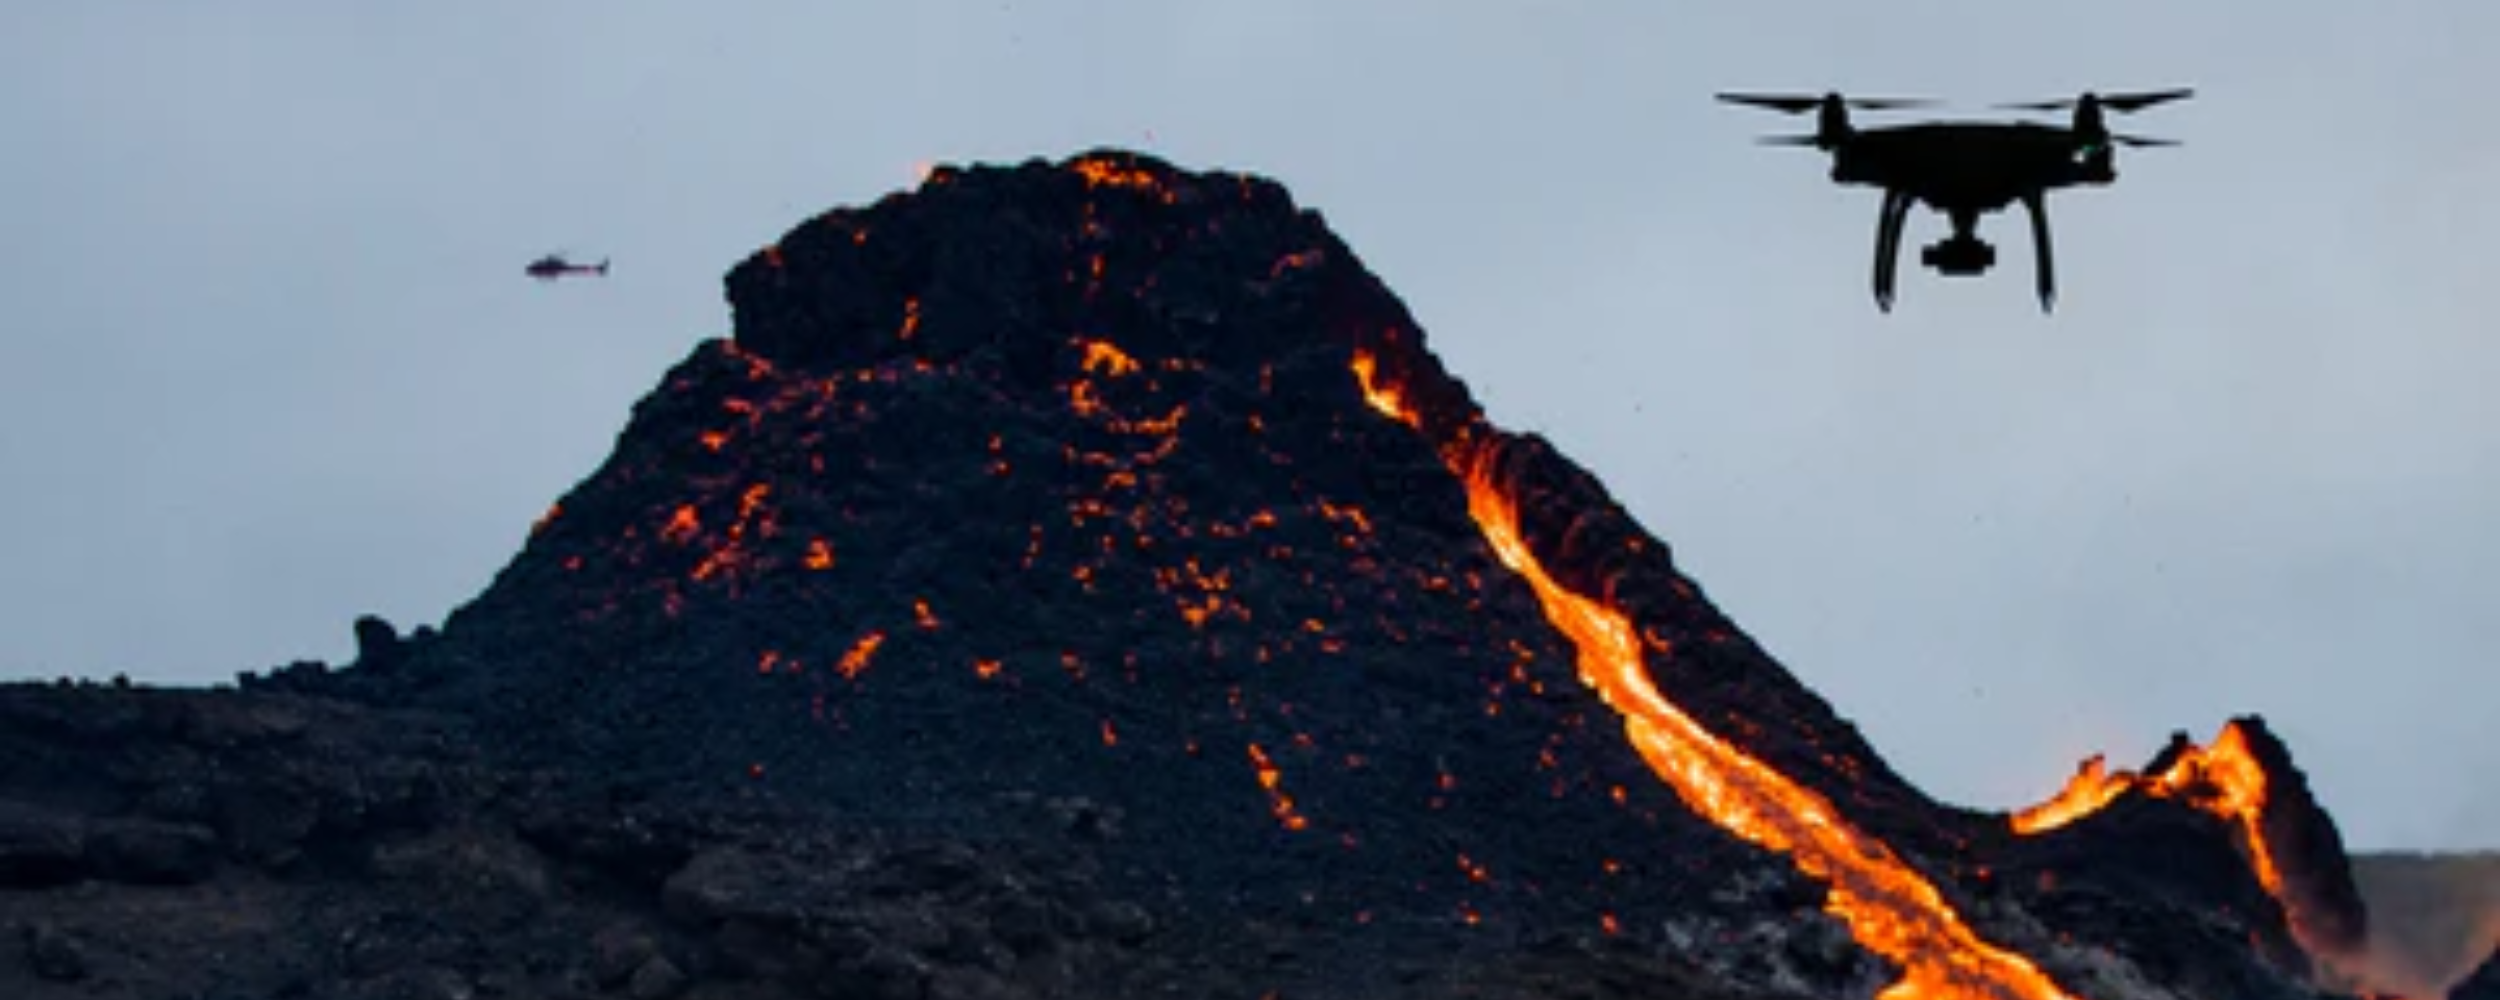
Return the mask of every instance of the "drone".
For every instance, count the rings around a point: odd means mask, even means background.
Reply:
[[[1976,235],[1979,219],[2019,201],[2028,212],[2034,249],[2036,290],[2044,313],[2053,309],[2056,289],[2045,201],[2047,191],[2080,185],[2105,186],[2116,180],[2112,147],[2176,146],[2177,141],[2111,133],[2104,112],[2128,113],[2192,96],[2191,88],[2121,94],[2082,93],[2078,98],[2000,105],[2004,108],[2037,111],[2073,110],[2071,125],[2034,122],[1933,122],[1860,129],[1849,122],[1848,109],[1883,110],[1931,105],[1925,100],[1848,98],[1832,92],[1820,96],[1719,93],[1718,100],[1794,114],[1818,111],[1818,127],[1813,134],[1764,137],[1764,144],[1814,147],[1832,154],[1831,178],[1836,184],[1878,187],[1885,191],[1878,221],[1872,289],[1880,310],[1891,311],[1903,223],[1911,206],[1922,203],[1950,219],[1952,236],[1922,249],[1922,263],[1946,276],[1983,275],[1995,262],[1995,249]]]
[[[530,263],[525,269],[526,274],[541,281],[551,281],[566,275],[590,275],[605,276],[609,269],[608,261],[603,259],[596,264],[583,264],[573,263],[560,254],[549,254]]]

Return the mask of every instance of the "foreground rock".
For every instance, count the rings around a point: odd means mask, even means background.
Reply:
[[[281,695],[16,686],[0,690],[0,995],[23,997],[321,996],[403,998],[619,996],[896,997],[1148,996],[1202,980],[1209,968],[1158,953],[1158,916],[1095,888],[1095,861],[1080,838],[1028,835],[1008,844],[965,838],[885,837],[832,817],[727,800],[691,807],[567,792],[553,776],[498,771],[464,749],[466,731],[454,720]],[[1082,802],[1054,804],[1065,814],[1083,815]]]
[[[2500,949],[2496,949],[2480,966],[2454,987],[2449,994],[2449,1000],[2500,1000]]]

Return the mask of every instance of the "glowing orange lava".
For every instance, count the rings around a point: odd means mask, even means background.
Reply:
[[[871,658],[886,639],[882,632],[872,631],[863,636],[842,656],[837,665],[838,672],[847,680],[854,680],[868,669]]]
[[[2299,901],[2287,895],[2285,882],[2262,824],[2268,793],[2265,771],[2251,750],[2244,730],[2234,721],[2225,725],[2208,747],[2189,746],[2161,773],[2149,777],[2129,771],[2107,772],[2098,754],[2085,762],[2064,789],[2047,801],[2014,814],[2010,823],[2016,832],[2029,835],[2047,832],[2089,816],[2129,790],[2181,802],[2231,823],[2259,883],[2283,908],[2293,934],[2308,953],[2323,960],[2335,957],[2336,949],[2311,931]]]
[[[1281,788],[1281,772],[1260,744],[1252,743],[1247,746],[1248,755],[1256,772],[1258,781],[1270,799],[1272,813],[1287,830],[1300,831],[1307,828],[1308,820],[1296,811],[1293,801]]]
[[[1137,371],[1139,365],[1132,357],[1108,342],[1097,340],[1083,340],[1085,355],[1080,366],[1087,372],[1104,374],[1116,377]]]
[[[661,536],[667,540],[680,543],[690,540],[700,529],[698,514],[692,505],[682,505],[674,511],[670,520],[662,529]]]
[[[2077,773],[2061,791],[2050,799],[2016,813],[2011,818],[2012,827],[2018,833],[2033,834],[2056,828],[2097,811],[2135,784],[2135,776],[2126,772],[2110,773],[2102,756],[2095,754],[2079,766]]]
[[[2046,1000],[2068,996],[2027,958],[1982,942],[1926,878],[1877,840],[1854,829],[1829,801],[1712,734],[1664,697],[1648,677],[1643,641],[1624,613],[1562,587],[1548,575],[1520,533],[1516,503],[1494,479],[1499,442],[1447,449],[1444,456],[1465,481],[1470,513],[1498,558],[1531,585],[1550,621],[1575,643],[1579,676],[1624,718],[1628,738],[1650,766],[1695,812],[1760,847],[1786,854],[1804,873],[1827,884],[1825,910],[1843,922],[1861,945],[1903,967],[1903,978],[1880,993],[1879,1000]],[[1420,420],[1396,387],[1378,385],[1370,356],[1357,352],[1352,367],[1371,406],[1388,416],[1419,428]]]
[[[1375,359],[1367,352],[1357,351],[1353,356],[1352,366],[1365,397],[1374,409],[1412,427],[1420,429],[1420,416],[1406,405],[1399,389],[1393,386],[1382,386],[1376,380],[1377,371]]]
[[[1154,174],[1143,168],[1125,168],[1106,159],[1089,158],[1076,161],[1070,167],[1082,177],[1089,188],[1126,188],[1158,194],[1164,203],[1169,204],[1176,200],[1173,192],[1165,188]]]

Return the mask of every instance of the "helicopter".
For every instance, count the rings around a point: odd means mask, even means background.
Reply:
[[[575,274],[605,276],[609,269],[609,262],[605,258],[596,264],[574,264],[559,254],[549,254],[530,263],[524,270],[527,275],[542,281],[551,281],[562,276]]]
[[[2056,288],[2045,200],[2048,191],[2077,186],[2105,186],[2115,181],[2113,146],[2149,147],[2179,145],[2172,140],[2111,133],[2104,114],[2129,113],[2194,95],[2190,88],[2131,93],[2083,93],[2077,98],[1998,105],[2002,108],[2045,112],[2072,108],[2070,125],[2036,122],[1931,122],[1860,129],[1850,123],[1848,109],[1885,110],[1932,105],[1927,100],[1719,92],[1717,100],[1793,114],[1819,113],[1814,134],[1764,137],[1763,144],[1815,147],[1832,155],[1831,179],[1838,184],[1877,187],[1884,191],[1878,222],[1872,287],[1879,309],[1889,313],[1894,296],[1903,223],[1911,206],[1922,203],[1950,219],[1952,235],[1922,249],[1921,263],[1947,276],[1984,274],[1995,262],[1994,248],[1977,236],[1979,218],[2019,202],[2027,210],[2035,256],[2035,286],[2044,313],[2053,310]]]

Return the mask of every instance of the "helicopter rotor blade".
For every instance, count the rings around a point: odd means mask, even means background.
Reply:
[[[1821,140],[1816,135],[1778,135],[1758,137],[1756,141],[1759,145],[1776,146],[1790,146],[1813,147],[1821,144]]]
[[[2184,145],[2180,140],[2129,135],[2111,135],[2111,140],[2123,145],[2134,147],[2173,147]]]

